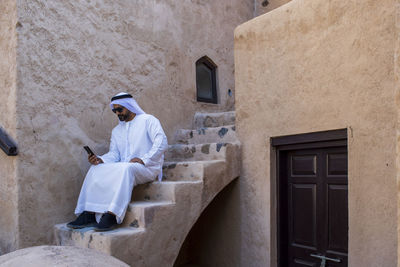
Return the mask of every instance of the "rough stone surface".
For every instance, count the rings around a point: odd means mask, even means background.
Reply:
[[[197,112],[194,116],[194,128],[200,130],[202,130],[202,128],[209,127],[215,127],[231,125],[235,124],[235,114],[234,110],[229,112],[211,113]]]
[[[226,143],[211,143],[209,144],[191,144],[187,145],[181,144],[170,145],[165,154],[165,159],[169,161],[173,160],[180,161],[189,161],[208,160],[212,160],[225,159],[227,151],[226,150]]]
[[[159,182],[160,181],[156,181],[154,182],[148,183],[136,186],[133,190],[132,196],[132,200],[138,201],[149,200],[174,200],[174,184],[163,181]]]
[[[163,168],[163,181],[171,181],[188,180],[192,181],[195,180],[199,180],[202,176],[203,178],[203,163],[201,162],[165,162]]]
[[[117,124],[117,120],[108,107],[109,97],[120,91],[126,91],[134,95],[144,110],[159,118],[169,138],[176,129],[191,126],[191,115],[200,110],[219,111],[232,110],[235,97],[227,95],[230,88],[234,96],[233,62],[233,28],[253,16],[253,1],[171,1],[142,0],[134,1],[111,1],[107,0],[79,1],[15,1],[7,0],[1,2],[1,46],[0,95],[7,99],[7,105],[1,105],[0,122],[9,128],[19,145],[20,153],[17,159],[0,160],[0,166],[6,166],[7,174],[0,187],[8,192],[0,196],[12,199],[18,189],[18,199],[2,207],[11,212],[6,219],[1,218],[1,231],[7,238],[1,239],[2,247],[9,247],[6,251],[18,248],[49,243],[53,237],[50,229],[53,224],[71,220],[82,181],[89,166],[82,145],[89,145],[96,153],[101,154],[107,151],[111,129]],[[205,54],[218,65],[219,105],[196,102],[195,61]],[[17,174],[20,182],[16,184]],[[16,234],[13,227],[19,230]]]
[[[216,140],[219,142],[232,142],[237,140],[236,133],[234,125],[206,128],[201,128],[193,130],[183,129],[176,132],[174,139],[176,143],[185,144],[196,144],[207,143],[212,142]]]
[[[68,246],[40,246],[36,247],[32,247],[19,250],[13,252],[2,256],[0,256],[0,266],[5,267],[27,266],[34,267],[67,267],[71,266],[84,267],[95,267],[102,266],[107,267],[111,266],[120,267],[127,267],[130,266],[113,257],[99,252],[95,250]]]
[[[17,36],[17,12],[15,0],[5,0],[0,2],[0,97],[1,101],[0,108],[0,127],[6,130],[9,135],[15,139],[17,126],[16,111],[16,85],[17,71],[16,58]],[[18,247],[18,232],[17,227],[18,223],[17,208],[17,179],[16,175],[17,171],[17,158],[8,156],[0,149],[0,206],[2,211],[0,218],[0,255],[11,251]]]
[[[398,68],[398,57],[395,64],[395,49],[398,45],[398,29],[395,24],[398,1],[362,1],[320,0],[310,1],[296,0],[238,27],[235,32],[236,120],[238,134],[243,146],[243,165],[241,183],[241,197],[242,229],[242,266],[275,266],[276,259],[275,212],[275,192],[273,172],[273,159],[269,141],[270,137],[344,128],[348,128],[349,226],[349,266],[397,266],[397,201],[398,189],[396,181],[398,170],[396,166],[397,123],[399,97],[394,73]]]

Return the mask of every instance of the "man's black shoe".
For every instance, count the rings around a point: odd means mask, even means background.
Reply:
[[[95,214],[94,213],[90,213],[86,211],[85,211],[79,215],[77,219],[67,224],[67,227],[74,229],[80,229],[85,227],[89,227],[96,226],[97,222],[96,224]]]
[[[101,218],[100,222],[97,225],[95,229],[95,231],[108,231],[114,229],[117,225],[117,223],[115,215],[108,213],[104,213]]]

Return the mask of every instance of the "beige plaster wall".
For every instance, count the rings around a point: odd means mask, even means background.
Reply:
[[[397,39],[395,23],[396,0],[375,1],[307,0],[294,0],[285,5],[238,27],[235,32],[236,113],[238,134],[243,146],[243,167],[241,180],[242,244],[242,266],[275,266],[275,224],[275,207],[272,203],[275,191],[271,177],[271,153],[269,141],[271,137],[343,128],[348,128],[349,178],[349,266],[397,266],[397,221],[396,150],[397,110],[395,94],[394,58]]]
[[[234,97],[227,96],[228,88],[234,91],[233,42],[233,29],[253,16],[253,1],[232,0],[228,1],[195,0],[191,1],[169,1],[147,0],[123,1],[95,0],[91,1],[54,1],[34,0],[30,1],[18,1],[19,36],[17,57],[18,67],[18,92],[17,96],[18,124],[17,134],[21,152],[18,172],[20,207],[20,242],[21,247],[47,243],[51,241],[53,224],[73,219],[73,211],[84,176],[89,166],[82,146],[88,144],[99,154],[107,152],[111,130],[118,122],[108,106],[110,97],[121,90],[132,93],[144,110],[159,117],[170,140],[175,130],[179,128],[190,128],[194,112],[203,110],[214,111],[233,109]],[[195,61],[205,55],[209,56],[218,66],[219,93],[220,105],[196,103],[195,76]]]
[[[16,111],[15,107],[16,99],[16,53],[17,37],[16,26],[17,20],[15,0],[5,0],[0,2],[0,97],[1,101],[0,108],[0,127],[3,127],[9,135],[15,139],[16,135]],[[0,255],[15,249],[18,245],[17,220],[17,197],[16,168],[16,157],[9,157],[0,149],[0,205],[1,209],[0,222]]]
[[[396,34],[395,32],[396,43],[394,61],[394,69],[396,85],[396,105],[398,109],[400,106],[400,83],[399,85],[400,77],[400,1],[398,0],[397,1],[395,9],[396,13]],[[400,179],[400,130],[397,126],[397,144],[396,148],[397,156],[396,164],[397,168],[397,188],[399,193]],[[400,238],[400,194],[398,194],[398,208],[397,212],[398,224],[397,228],[398,232],[398,237],[397,242],[399,245]],[[400,246],[398,245],[397,248],[398,249],[397,256],[397,266],[400,266]],[[397,114],[397,125],[400,125],[400,111]]]

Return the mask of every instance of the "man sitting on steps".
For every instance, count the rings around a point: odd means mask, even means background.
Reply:
[[[101,156],[89,155],[88,161],[93,164],[86,175],[79,197],[75,212],[79,217],[66,225],[70,228],[77,229],[91,226],[95,226],[95,231],[109,231],[122,222],[131,199],[132,190],[135,185],[152,181],[158,176],[160,181],[162,176],[163,155],[168,146],[166,137],[158,119],[151,115],[145,113],[139,106],[129,93],[119,93],[111,99],[110,107],[117,115],[120,121],[112,132],[109,152]]]

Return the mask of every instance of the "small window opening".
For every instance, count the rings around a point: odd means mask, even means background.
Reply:
[[[197,101],[217,104],[218,102],[217,98],[216,71],[217,67],[215,63],[210,59],[206,56],[205,56],[196,61],[196,79],[197,97]]]

